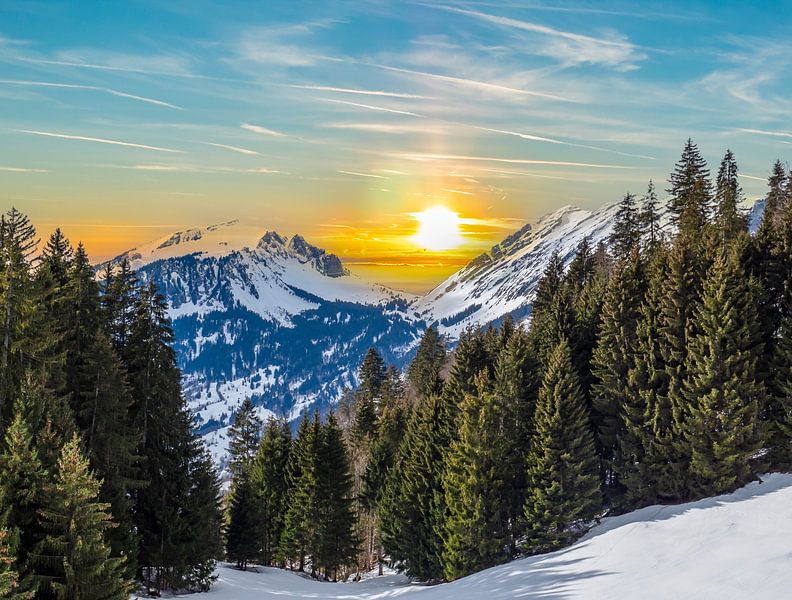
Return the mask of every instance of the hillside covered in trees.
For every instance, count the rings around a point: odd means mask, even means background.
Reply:
[[[153,287],[140,285],[129,269],[106,273],[100,285],[81,244],[75,250],[57,229],[40,249],[36,233],[25,215],[12,209],[0,219],[0,533],[0,598],[125,599],[137,580],[149,591],[208,589],[221,548],[219,483],[209,456],[192,431],[192,419],[182,399],[180,375],[171,346],[173,338],[163,299]]]
[[[452,353],[434,328],[428,329],[405,376],[386,366],[376,349],[371,349],[361,367],[359,388],[345,397],[324,424],[305,415],[294,438],[286,422],[270,421],[262,435],[251,404],[240,410],[232,437],[232,477],[227,545],[228,558],[244,569],[251,562],[291,568],[329,579],[345,578],[387,562],[416,580],[432,582],[456,579],[517,557],[550,551],[570,544],[600,518],[657,503],[678,503],[734,491],[768,470],[789,469],[792,416],[792,179],[778,161],[772,169],[762,223],[754,236],[749,234],[735,158],[727,152],[713,180],[696,146],[689,140],[669,180],[670,231],[661,227],[658,196],[652,183],[640,202],[630,193],[622,199],[610,243],[594,247],[584,239],[568,269],[556,254],[542,279],[527,328],[507,320],[497,328],[468,328]]]

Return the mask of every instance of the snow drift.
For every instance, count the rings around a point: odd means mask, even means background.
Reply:
[[[549,554],[520,559],[447,584],[430,587],[409,584],[402,575],[376,577],[357,583],[322,583],[279,569],[259,568],[257,572],[240,572],[225,566],[219,569],[220,579],[208,596],[216,600],[255,600],[319,598],[327,600],[369,600],[395,598],[402,600],[501,600],[516,598],[539,598],[555,600],[590,599],[716,599],[747,598],[763,599],[790,598],[792,583],[792,474],[772,474],[733,493],[676,506],[652,506],[604,521],[571,547]]]

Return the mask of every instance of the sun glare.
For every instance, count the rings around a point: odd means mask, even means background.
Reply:
[[[418,229],[412,241],[420,248],[435,251],[454,249],[465,243],[459,227],[461,221],[458,214],[443,206],[435,206],[416,213],[411,214],[418,222]]]

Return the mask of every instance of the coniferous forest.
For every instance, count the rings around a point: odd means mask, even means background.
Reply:
[[[657,503],[677,503],[733,491],[768,471],[789,469],[792,456],[792,177],[778,161],[771,170],[761,223],[751,235],[734,156],[728,151],[713,177],[694,142],[688,141],[668,181],[666,208],[651,183],[642,199],[628,193],[620,203],[609,244],[581,243],[573,257],[553,256],[541,280],[527,326],[506,319],[496,327],[468,329],[452,350],[434,328],[427,329],[406,372],[387,366],[373,347],[360,366],[358,388],[342,397],[334,413],[261,423],[251,401],[243,403],[230,430],[229,489],[221,503],[218,478],[207,452],[191,431],[191,418],[182,398],[166,307],[156,289],[139,284],[126,263],[96,275],[81,244],[75,250],[57,230],[38,252],[37,235],[24,215],[11,209],[0,222],[0,426],[0,598],[125,598],[136,580],[150,591],[208,588],[216,559],[225,558],[243,570],[252,564],[286,567],[329,580],[345,579],[387,563],[423,582],[453,580],[522,555],[551,551],[573,542],[601,517]]]

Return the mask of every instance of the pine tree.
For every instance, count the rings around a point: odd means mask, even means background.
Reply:
[[[762,382],[757,382],[756,369],[761,347],[758,334],[757,317],[750,287],[734,253],[724,247],[709,271],[704,286],[702,303],[696,314],[696,334],[690,341],[689,351],[690,375],[684,390],[688,405],[689,415],[684,424],[684,433],[691,450],[692,492],[702,495],[714,495],[731,491],[743,485],[756,476],[755,454],[762,445],[762,434],[758,421],[759,408],[765,402],[765,390]]]
[[[603,466],[603,480],[608,492],[619,494],[621,490],[620,478],[623,471],[630,468],[634,457],[627,451],[634,449],[634,443],[626,438],[632,434],[625,427],[625,410],[630,403],[636,401],[628,384],[628,374],[634,366],[637,344],[637,327],[644,290],[644,266],[638,255],[634,254],[619,265],[607,288],[598,338],[592,361],[592,368],[596,381],[592,389],[593,423]]]
[[[680,235],[694,239],[700,235],[703,227],[707,222],[709,212],[710,192],[709,172],[707,166],[698,149],[691,139],[688,139],[682,153],[681,157],[669,179],[670,187],[668,191],[671,196],[669,208],[672,216],[672,223],[678,226]]]
[[[19,580],[19,574],[17,571],[16,549],[18,542],[15,532],[10,531],[4,527],[0,527],[0,598],[8,600],[30,600],[33,596],[33,591],[23,589]]]
[[[38,245],[35,230],[25,215],[13,208],[0,218],[0,432],[12,415],[14,402],[18,394],[22,379],[28,367],[24,358],[24,352],[31,333],[31,323],[35,311],[32,289],[31,259]]]
[[[381,356],[375,348],[369,348],[361,365],[359,376],[359,391],[363,394],[378,401],[381,393],[381,388],[385,380],[386,374],[385,364]]]
[[[662,241],[662,234],[658,204],[659,204],[653,181],[650,180],[648,186],[646,194],[642,197],[641,208],[639,214],[639,222],[643,238],[643,247],[651,253],[657,248]]]
[[[525,506],[526,532],[526,550],[532,553],[547,551],[563,546],[578,535],[587,522],[595,517],[601,505],[597,457],[582,392],[572,364],[569,346],[566,340],[561,340],[550,359],[540,391],[536,412],[535,431],[528,461],[529,490]]]
[[[382,543],[386,552],[397,567],[413,578],[424,581],[440,580],[443,574],[440,558],[442,547],[441,532],[443,511],[436,505],[443,494],[441,482],[443,439],[442,422],[442,402],[438,395],[421,396],[408,424],[406,433],[394,465],[389,471],[387,481],[378,510]]]
[[[236,562],[237,568],[245,570],[250,562],[259,556],[263,533],[258,515],[256,494],[252,484],[249,470],[245,469],[235,475],[228,513],[228,522],[226,534],[226,555],[229,560]]]
[[[525,332],[521,327],[516,330],[499,356],[495,368],[495,381],[493,390],[503,404],[502,438],[506,446],[504,459],[506,475],[505,487],[502,500],[505,505],[510,537],[510,554],[516,553],[518,541],[522,534],[523,514],[527,488],[526,460],[530,449],[538,390],[541,383],[540,369]]]
[[[727,150],[719,168],[716,180],[715,206],[715,223],[720,233],[720,238],[723,243],[733,240],[738,235],[747,231],[747,222],[745,217],[740,211],[740,205],[743,199],[743,193],[738,181],[738,169],[732,150]]]
[[[48,478],[48,474],[41,465],[28,425],[21,412],[17,411],[5,434],[4,450],[0,458],[0,495],[3,499],[2,512],[3,526],[12,532],[15,544],[16,562],[19,579],[25,588],[30,588],[36,581],[37,571],[29,556],[45,536],[38,517],[38,511],[42,508],[44,496],[44,488]]]
[[[342,435],[332,411],[320,431],[319,450],[320,458],[317,481],[317,512],[314,517],[318,522],[318,529],[314,559],[315,565],[323,570],[325,577],[336,581],[341,570],[351,564],[358,550],[358,543],[354,531],[356,516],[354,511],[353,482],[347,451]]]
[[[97,600],[126,599],[130,591],[130,582],[124,579],[123,558],[111,558],[110,548],[106,538],[107,531],[114,526],[108,511],[109,505],[98,501],[100,484],[89,471],[88,462],[81,452],[79,446],[79,439],[75,436],[62,450],[55,481],[48,486],[45,503],[41,514],[48,536],[39,544],[34,556],[35,561],[43,566],[47,572],[43,585],[43,590],[51,590],[55,597],[63,600],[74,599]]]
[[[256,510],[261,529],[261,560],[264,565],[269,566],[275,564],[283,530],[289,490],[288,467],[292,450],[292,439],[290,427],[286,420],[270,419],[267,423],[255,458],[251,467],[251,481],[256,498],[257,506]]]
[[[628,193],[623,198],[619,204],[618,212],[616,212],[613,230],[609,238],[609,242],[614,256],[618,259],[623,259],[628,257],[639,249],[641,238],[641,227],[640,216],[636,204],[636,200],[633,194]]]
[[[255,457],[260,442],[262,426],[261,420],[258,416],[255,408],[249,398],[245,398],[236,413],[228,434],[229,442],[229,470],[233,479],[239,476],[247,470]]]
[[[503,434],[502,424],[506,417],[506,408],[502,397],[486,390],[487,382],[483,376],[478,376],[478,390],[463,397],[457,437],[453,440],[446,458],[443,482],[447,514],[443,527],[443,544],[442,559],[445,578],[452,580],[505,561],[509,556],[510,537],[509,504],[504,501],[510,480],[508,456],[509,445]]]
[[[765,204],[762,223],[760,226],[760,231],[765,228],[770,229],[777,229],[780,224],[787,198],[786,181],[787,183],[787,174],[780,160],[777,160],[774,164],[770,175],[768,178],[768,189],[765,199]]]
[[[300,571],[304,570],[307,557],[315,555],[317,540],[317,531],[318,523],[316,522],[319,478],[319,456],[321,445],[321,427],[317,413],[310,422],[304,413],[290,460],[290,488],[279,552],[286,563]]]
[[[441,336],[434,327],[429,327],[424,334],[416,352],[415,356],[408,369],[408,378],[418,397],[438,393],[442,389],[443,383],[440,374],[446,359],[446,346]]]

